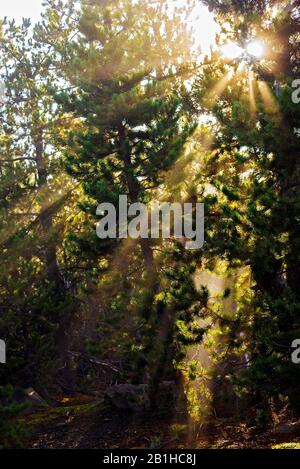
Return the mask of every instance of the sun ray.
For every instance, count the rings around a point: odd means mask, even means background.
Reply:
[[[255,97],[254,88],[254,75],[252,70],[249,70],[248,74],[249,84],[249,94],[250,108],[251,116],[255,116],[256,114],[257,109]]]
[[[218,99],[223,93],[232,77],[234,72],[231,68],[225,75],[209,92],[205,100],[205,103],[209,108],[213,108]]]
[[[24,195],[20,202],[10,205],[9,213],[6,219],[6,226],[0,231],[0,245],[5,245],[7,241],[14,238],[14,237],[19,230],[25,227],[39,217],[41,213],[54,206],[71,190],[73,184],[70,178],[66,175],[64,175],[59,186],[54,190],[46,183],[35,189],[34,191]]]
[[[266,112],[273,115],[277,115],[280,113],[280,109],[278,104],[267,83],[263,81],[258,81],[258,88],[259,90],[265,106]]]

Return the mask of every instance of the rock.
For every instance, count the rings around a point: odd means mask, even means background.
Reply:
[[[278,426],[274,428],[272,433],[277,436],[299,436],[300,434],[300,422],[296,422],[292,423],[288,423],[279,425]]]
[[[170,407],[175,405],[177,392],[176,387],[176,385],[174,381],[165,381],[159,384],[157,394],[155,400],[155,405],[158,409],[163,410],[169,409]]]
[[[111,387],[107,389],[105,395],[105,399],[115,406],[118,410],[130,410],[136,412],[141,412],[150,409],[150,403],[148,391],[148,386],[143,384],[139,385],[123,384],[119,384]]]
[[[121,384],[110,387],[106,390],[105,399],[120,410],[130,410],[136,412],[142,412],[150,409],[150,399],[149,395],[150,391],[149,385],[145,384],[136,385],[128,384]],[[176,387],[174,382],[170,381],[166,381],[159,384],[155,399],[155,406],[160,409],[165,409],[174,405],[176,393]]]

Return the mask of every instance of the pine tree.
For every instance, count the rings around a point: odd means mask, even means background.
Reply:
[[[54,356],[52,340],[56,342],[56,348],[66,375],[63,382],[70,382],[70,362],[66,332],[67,323],[65,283],[59,268],[58,249],[62,242],[61,223],[57,217],[63,206],[72,194],[73,183],[61,174],[58,137],[70,120],[58,113],[48,89],[56,78],[57,64],[63,60],[58,45],[62,48],[70,33],[70,20],[72,8],[59,14],[44,17],[44,24],[36,26],[32,38],[29,31],[31,22],[24,20],[21,26],[5,20],[1,23],[1,63],[2,79],[5,85],[5,98],[1,107],[0,159],[1,179],[1,209],[2,213],[1,228],[1,261],[3,268],[1,275],[1,329],[10,349],[11,361],[15,365],[9,370],[13,383],[39,387],[44,369],[48,366],[53,369]],[[47,395],[47,390],[39,389],[40,393]],[[13,378],[18,369],[18,377]]]
[[[299,25],[299,2],[283,2],[276,13],[272,8],[277,2],[246,1],[242,2],[206,1],[224,25],[220,40],[228,39],[245,48],[252,40],[262,40],[266,46],[263,59],[256,59],[245,53],[241,67],[242,58],[235,60],[226,59],[216,52],[211,62],[207,63],[196,87],[201,110],[214,115],[216,120],[214,126],[215,133],[206,167],[206,176],[216,192],[206,198],[210,212],[208,219],[208,237],[210,254],[227,260],[233,267],[248,266],[252,275],[251,296],[252,308],[242,301],[237,313],[229,324],[232,349],[238,351],[246,345],[251,359],[244,371],[236,373],[244,390],[256,397],[266,410],[271,398],[280,405],[288,395],[291,405],[297,406],[295,398],[299,384],[299,370],[291,363],[291,344],[299,334],[299,232],[297,220],[299,216],[299,164],[297,156],[299,149],[298,129],[300,108],[292,102],[292,83],[299,73],[298,43]],[[216,101],[217,84],[226,76],[227,82]],[[204,183],[205,177],[201,174],[198,180]]]
[[[186,7],[173,12],[168,2],[162,0],[142,2],[120,1],[82,1],[82,14],[80,24],[80,35],[69,47],[68,53],[72,58],[65,70],[65,80],[73,90],[63,94],[58,88],[56,95],[57,102],[83,124],[81,132],[75,131],[67,143],[65,163],[68,173],[83,184],[85,196],[79,205],[88,214],[95,225],[97,204],[110,201],[119,210],[119,195],[127,194],[129,203],[143,202],[147,203],[154,199],[156,190],[164,185],[164,175],[182,155],[185,144],[195,127],[195,119],[189,103],[189,94],[186,82],[195,68],[191,58],[191,39],[184,21]],[[154,254],[155,245],[149,239],[140,239],[138,249],[131,249],[129,256],[121,257],[126,264],[136,265],[136,255],[143,262],[142,285],[130,284],[131,297],[123,307],[126,311],[137,300],[140,305],[140,320],[146,320],[145,328],[149,338],[143,336],[142,341],[148,342],[149,347],[143,343],[141,348],[148,349],[148,356],[153,353],[153,337],[165,310],[164,303],[156,300],[163,287],[162,274],[158,259]],[[87,256],[105,257],[113,265],[116,257],[123,254],[118,240],[98,240],[95,233],[84,239],[81,235],[77,240]],[[112,283],[111,295],[115,288]]]
[[[72,142],[76,148],[76,154],[69,152],[66,163],[69,173],[83,182],[86,194],[93,203],[91,210],[95,214],[96,206],[103,201],[118,204],[118,194],[128,194],[131,203],[150,200],[151,193],[160,185],[162,172],[170,168],[180,153],[193,125],[188,122],[184,98],[187,93],[180,75],[187,75],[188,37],[187,32],[179,22],[179,17],[168,15],[165,2],[148,3],[116,2],[83,2],[83,12],[80,24],[81,38],[72,45],[73,57],[66,72],[66,77],[75,88],[73,93],[64,94],[60,93],[58,97],[65,110],[73,112],[76,117],[84,120],[85,127],[81,135],[75,134]],[[150,271],[153,267],[153,254],[148,242],[141,240],[141,249],[145,264]]]

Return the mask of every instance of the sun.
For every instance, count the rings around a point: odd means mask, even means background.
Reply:
[[[249,103],[251,116],[255,118],[257,111],[256,96],[259,93],[268,112],[279,113],[279,108],[274,92],[269,84],[259,79],[255,71],[254,64],[265,60],[267,48],[265,43],[260,38],[256,38],[242,46],[233,42],[228,42],[219,48],[219,54],[224,58],[232,61],[239,67],[231,66],[228,67],[228,71],[225,75],[215,86],[210,93],[213,98],[212,103],[214,104],[223,93],[230,81],[240,75],[246,77],[248,85],[246,85],[245,91],[249,96]]]
[[[249,43],[246,48],[247,53],[251,56],[258,58],[258,59],[263,57],[265,51],[265,47],[263,42],[259,40],[256,40]]]
[[[254,58],[258,60],[263,58],[265,51],[265,44],[261,40],[257,39],[250,42],[243,47],[233,42],[229,42],[224,45],[220,48],[221,55],[226,58],[232,60],[237,59],[248,58],[252,59]]]

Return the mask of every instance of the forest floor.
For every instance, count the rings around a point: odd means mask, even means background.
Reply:
[[[255,427],[249,428],[243,423],[238,423],[228,420],[213,420],[197,428],[188,424],[184,416],[172,416],[160,414],[145,414],[141,415],[124,413],[113,411],[103,403],[87,402],[76,404],[65,399],[61,407],[47,408],[22,417],[25,426],[30,429],[30,436],[27,441],[26,447],[36,449],[94,449],[99,448],[106,449],[182,449],[186,448],[205,449],[248,449],[269,448],[280,449],[284,448],[293,449],[300,449],[300,436],[291,435],[287,436],[275,436],[271,431],[263,431]]]

